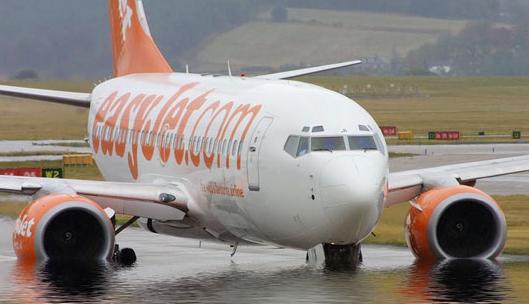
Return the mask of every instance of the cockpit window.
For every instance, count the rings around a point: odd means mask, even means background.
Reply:
[[[312,137],[311,144],[311,150],[314,151],[337,151],[346,150],[344,139],[342,136],[336,136],[334,137]]]
[[[285,142],[284,150],[293,157],[296,157],[297,154],[300,137],[298,136],[289,136],[286,143]]]
[[[384,154],[386,153],[385,149],[384,144],[379,135],[375,133],[374,135],[375,141],[381,153]]]
[[[367,126],[363,125],[358,125],[360,131],[369,131],[369,128]]]
[[[348,138],[349,146],[350,150],[377,150],[377,146],[373,137],[374,136],[348,136]]]
[[[284,146],[284,151],[295,158],[305,155],[311,152],[322,151],[344,151],[348,150],[353,151],[361,151],[372,150],[379,151],[383,154],[385,153],[384,149],[384,145],[377,136],[377,134],[373,135],[351,136],[317,136],[313,137],[292,135],[288,137]]]
[[[309,148],[310,144],[309,137],[301,137],[299,143],[298,151],[297,152],[297,156],[301,156],[306,154],[309,153]]]

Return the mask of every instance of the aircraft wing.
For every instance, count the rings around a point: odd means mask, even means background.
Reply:
[[[351,61],[333,64],[319,66],[301,69],[289,71],[270,74],[258,76],[254,78],[263,79],[274,80],[287,79],[321,72],[328,71],[350,66],[361,64],[363,62],[360,60],[354,60],[356,61]]]
[[[414,170],[391,173],[389,177],[388,196],[385,206],[389,206],[413,199],[423,192],[438,186],[451,186],[459,184],[473,184],[476,180],[491,177],[529,171],[529,156],[523,156],[481,161]]]
[[[163,221],[170,220],[180,220],[184,218],[190,197],[184,184],[177,182],[161,182],[149,184],[78,180],[6,176],[0,176],[0,193],[7,193],[32,196],[35,198],[49,194],[77,194],[89,198],[104,208],[112,208],[116,213],[121,214],[149,218]]]
[[[90,107],[91,98],[91,94],[85,93],[72,92],[40,89],[28,88],[12,86],[0,85],[0,95],[23,98],[28,98],[37,100],[57,103],[71,105],[88,108]]]

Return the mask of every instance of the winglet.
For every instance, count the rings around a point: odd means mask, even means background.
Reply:
[[[141,0],[109,0],[109,9],[112,41],[113,61],[113,72],[114,76],[122,76],[137,73],[171,73],[172,69],[165,58],[162,54],[151,36]]]
[[[356,61],[351,61],[333,64],[313,67],[283,72],[271,74],[263,75],[254,77],[260,79],[267,79],[272,80],[287,79],[307,75],[322,72],[341,68],[360,64],[363,62],[360,60],[354,60]]]

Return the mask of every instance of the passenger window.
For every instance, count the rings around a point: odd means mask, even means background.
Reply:
[[[346,150],[344,138],[341,136],[336,136],[334,137],[312,137],[311,146],[311,150],[314,151],[339,151]]]
[[[214,150],[214,139],[210,137],[208,138],[209,142],[208,154],[212,153]]]
[[[239,141],[235,140],[232,147],[232,156],[235,156],[237,151],[238,146],[238,142]]]
[[[238,155],[241,155],[242,147],[243,149],[243,143],[245,142],[242,141],[239,143],[238,152],[237,151]]]
[[[284,151],[291,155],[292,157],[296,157],[297,155],[300,138],[299,136],[289,136],[286,142],[284,147]]]
[[[374,140],[373,136],[349,136],[348,138],[350,151],[351,150],[377,150],[377,146]]]
[[[229,155],[230,147],[231,149],[233,141],[230,139],[228,143],[225,151],[225,155]]]
[[[222,154],[225,155],[226,155],[227,148],[228,144],[227,146],[227,141],[225,138],[223,141]]]
[[[308,153],[309,153],[309,137],[301,137],[299,141],[299,143],[297,151],[296,156],[302,156]]]

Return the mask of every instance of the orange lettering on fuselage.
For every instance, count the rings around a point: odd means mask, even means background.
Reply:
[[[96,154],[100,152],[104,155],[112,156],[115,149],[115,156],[123,158],[128,148],[127,160],[131,176],[136,180],[139,176],[138,150],[141,145],[141,153],[146,160],[151,161],[157,148],[162,163],[167,163],[173,153],[175,164],[180,165],[184,164],[199,167],[202,163],[202,159],[206,168],[211,168],[216,156],[218,167],[230,168],[230,151],[227,151],[224,164],[222,164],[222,150],[224,141],[233,143],[234,151],[239,150],[235,146],[235,139],[239,143],[244,142],[252,125],[262,108],[262,105],[240,104],[235,109],[233,101],[224,104],[220,101],[208,102],[208,97],[214,90],[205,92],[194,98],[185,95],[198,85],[198,83],[190,83],[181,87],[168,100],[164,101],[164,96],[156,95],[139,94],[132,98],[129,92],[118,97],[118,92],[113,92],[100,106],[94,118],[91,135],[93,148]],[[241,152],[237,151],[236,168],[241,169]]]
[[[92,131],[92,146],[95,153],[98,153],[100,144],[100,139],[99,135],[97,128],[99,124],[104,122],[107,114],[116,97],[119,92],[114,92],[107,98],[99,108],[95,115],[94,120]]]
[[[105,121],[103,128],[101,143],[102,153],[112,156],[114,147],[114,142],[116,131],[116,123],[125,105],[128,101],[130,97],[130,92],[118,98],[117,101],[110,107],[109,111],[114,113],[107,119]]]

